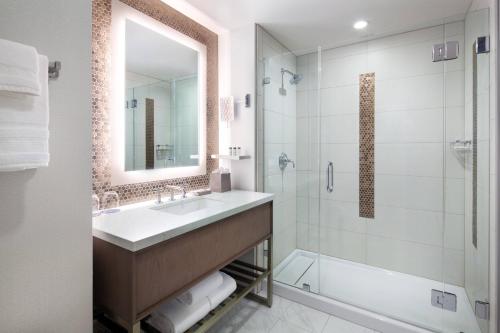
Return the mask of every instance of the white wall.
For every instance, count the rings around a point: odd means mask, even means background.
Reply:
[[[225,142],[227,146],[223,146],[221,141],[220,154],[228,154],[228,146],[240,146],[243,154],[251,155],[251,159],[237,161],[223,162],[221,164],[231,169],[231,175],[232,187],[238,189],[251,190],[255,190],[255,138],[256,140],[255,90],[255,26],[251,24],[230,32],[230,43],[231,47],[230,58],[231,82],[230,93],[239,103],[236,109],[235,120],[229,123],[231,127],[227,128],[227,123],[220,123],[220,129],[226,129],[229,133],[229,139]],[[244,99],[246,94],[251,94],[251,105],[248,109],[244,105]]]
[[[0,331],[5,332],[78,332],[87,333],[92,331],[92,252],[90,186],[91,113],[90,96],[91,18],[91,1],[73,0],[69,6],[66,0],[3,0],[0,4],[0,37],[32,45],[52,60],[62,60],[61,78],[50,83],[50,146],[51,160],[48,168],[12,173],[0,173]]]
[[[318,122],[316,110],[315,64],[316,54],[298,57],[298,72],[311,77],[298,85],[297,102],[298,165],[297,194],[298,243],[299,247],[350,260],[438,280],[443,280],[458,285],[464,285],[464,170],[461,158],[452,152],[448,143],[456,139],[464,139],[464,60],[462,55],[456,60],[438,63],[431,62],[431,46],[446,40],[458,40],[463,46],[464,32],[463,22],[430,28],[329,50],[322,51],[321,96],[321,155],[320,170],[326,170],[327,161],[334,161],[335,187],[333,194],[326,194],[324,174],[320,174],[320,196],[317,191],[317,152],[312,151],[309,146],[318,131]],[[359,73],[376,72],[375,161],[375,220],[360,218],[358,214],[358,179]],[[446,124],[443,123],[443,107],[446,102]],[[319,204],[322,215],[317,214]],[[443,223],[443,206],[446,214]]]
[[[233,96],[242,102],[246,94],[251,93],[251,108],[240,107],[235,120],[228,126],[223,122],[219,122],[219,154],[228,154],[228,146],[241,146],[244,154],[251,155],[251,159],[239,161],[219,160],[220,165],[231,170],[232,187],[235,189],[256,190],[256,181],[255,176],[256,168],[255,105],[255,24],[249,24],[230,31],[189,3],[184,0],[161,0],[169,5],[218,34],[219,50],[219,96]]]

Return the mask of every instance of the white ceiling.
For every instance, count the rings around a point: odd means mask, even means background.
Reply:
[[[127,21],[126,26],[126,71],[163,80],[169,80],[173,78],[186,77],[197,73],[198,52],[145,27],[131,21]]]
[[[230,30],[252,23],[259,23],[270,33],[287,47],[297,54],[310,52],[320,46],[327,48],[351,43],[372,38],[434,25],[463,18],[473,0],[209,0],[186,0],[191,4]],[[369,24],[364,31],[357,31],[352,27],[354,22],[359,19],[365,19]]]

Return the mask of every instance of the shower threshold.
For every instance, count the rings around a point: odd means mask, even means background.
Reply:
[[[314,306],[317,302],[311,301],[308,305],[371,328],[386,332],[422,332],[426,331],[452,333],[460,332],[475,333],[481,333],[464,288],[429,279],[392,271],[302,250],[296,249],[275,268],[275,279],[282,287],[275,288],[276,293],[300,302],[303,295],[318,296],[318,299],[330,299],[337,304],[345,304],[345,309],[332,306],[330,312],[325,304]],[[453,312],[434,307],[431,303],[431,289],[443,290],[457,295],[457,311]],[[296,288],[303,289],[304,285],[308,286],[312,293],[306,293],[300,289],[300,294],[291,295]],[[394,327],[388,328],[391,321],[395,323],[399,322],[403,325],[399,329]],[[349,315],[348,309],[360,308],[355,315]],[[362,314],[367,315],[371,313],[373,318],[365,320]],[[286,289],[285,285],[295,287]],[[406,329],[400,329],[406,325]]]

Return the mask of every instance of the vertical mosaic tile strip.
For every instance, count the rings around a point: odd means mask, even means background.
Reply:
[[[155,160],[154,137],[154,99],[146,98],[145,103],[146,109],[146,113],[145,115],[146,119],[145,126],[145,163],[146,169],[155,169]]]
[[[117,191],[120,196],[120,202],[126,204],[154,198],[154,190],[165,185],[183,185],[189,190],[204,188],[208,187],[210,173],[218,167],[218,160],[209,158],[213,154],[218,154],[218,35],[159,0],[119,0],[129,6],[178,31],[205,45],[207,49],[207,171],[206,175],[116,186],[111,185],[111,170],[109,161],[110,151],[110,128],[108,104],[109,92],[109,74],[112,0],[92,0],[92,145],[92,177],[93,189],[96,194],[101,195],[106,191]]]
[[[477,89],[477,60],[476,45],[474,42],[473,49],[473,68],[472,95],[472,109],[473,119],[472,125],[473,129],[472,142],[472,243],[477,250],[477,205],[477,197],[478,193],[477,188],[477,173],[478,175],[477,166],[478,162],[477,149],[477,142],[478,132],[477,134],[478,119],[477,110],[478,112]]]
[[[375,73],[360,74],[359,81],[359,216],[366,218],[374,218],[374,149],[375,111]]]

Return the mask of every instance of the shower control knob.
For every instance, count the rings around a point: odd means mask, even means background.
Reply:
[[[288,158],[287,154],[283,152],[279,157],[279,167],[281,171],[285,171],[283,170],[287,167],[288,163],[292,163],[293,168],[295,168],[295,162],[292,160]]]

